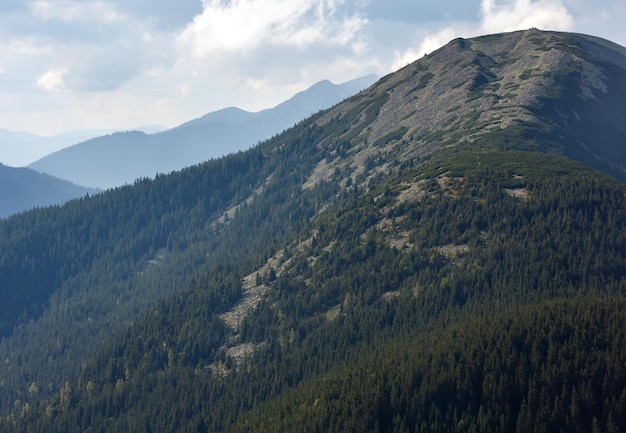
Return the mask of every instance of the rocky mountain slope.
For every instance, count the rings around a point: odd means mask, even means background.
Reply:
[[[548,151],[561,154],[608,173],[622,181],[626,181],[626,153],[624,149],[626,131],[622,121],[626,116],[626,106],[623,102],[626,91],[624,48],[606,41],[584,35],[552,33],[530,30],[502,35],[488,36],[467,40],[459,39],[378,82],[359,98],[347,103],[328,113],[317,122],[321,125],[338,118],[346,124],[347,132],[337,138],[351,140],[353,157],[349,161],[358,172],[364,171],[363,162],[376,155],[386,155],[386,159],[397,163],[453,147],[487,147],[496,144],[498,148]],[[329,170],[346,163],[343,158],[336,161],[327,161]],[[376,113],[375,118],[366,118],[368,113]],[[367,122],[367,128],[362,131],[361,122]]]
[[[626,217],[622,93],[626,77],[624,48],[590,36],[531,30],[455,41],[382,80],[357,95],[248,150],[71,203],[61,208],[36,210],[0,223],[1,340],[0,429],[7,432],[250,431],[623,431],[626,427],[625,321],[626,317]]]

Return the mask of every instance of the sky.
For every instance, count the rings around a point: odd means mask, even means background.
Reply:
[[[0,128],[46,136],[77,130],[96,129],[131,129],[146,125],[174,126],[222,108],[235,106],[251,111],[272,107],[323,79],[340,83],[372,73],[383,76],[400,68],[454,39],[535,27],[546,30],[570,31],[600,36],[626,47],[626,0],[207,0],[0,0]]]

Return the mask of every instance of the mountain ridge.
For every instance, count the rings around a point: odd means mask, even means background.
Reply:
[[[40,159],[51,153],[55,152],[69,146],[100,136],[117,132],[112,129],[105,129],[83,130],[71,131],[50,136],[42,136],[23,132],[0,129],[0,153],[6,156],[5,151],[14,156],[8,157],[4,156],[1,162],[8,166],[23,167]],[[146,125],[134,129],[149,133],[153,133],[166,128],[155,125]]]
[[[81,184],[104,189],[133,183],[137,178],[152,177],[157,173],[165,173],[251,147],[261,140],[266,139],[319,110],[335,104],[365,87],[374,80],[375,76],[371,75],[336,85],[330,83],[314,85],[273,108],[254,113],[232,107],[210,113],[197,119],[186,122],[174,128],[151,135],[131,131],[95,138],[61,150],[30,164],[30,168]]]
[[[5,362],[0,382],[3,431],[227,431],[395,431],[619,431],[626,428],[623,361],[626,279],[626,185],[619,181],[622,119],[618,101],[626,74],[607,59],[607,41],[600,56],[581,48],[584,36],[533,30],[457,40],[344,101],[245,151],[74,202],[62,208],[36,210],[0,224],[0,242],[11,253],[0,257],[0,275],[9,308],[0,318],[0,353]],[[592,141],[577,127],[567,131],[577,112]]]
[[[60,205],[69,200],[79,198],[89,194],[97,193],[98,189],[85,188],[57,178],[43,174],[27,168],[17,168],[6,166],[0,163],[0,194],[2,198],[0,205],[0,219],[21,212],[37,207]]]

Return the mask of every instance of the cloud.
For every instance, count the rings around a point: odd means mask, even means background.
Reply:
[[[172,65],[175,61],[172,57],[174,33],[155,30],[152,20],[136,18],[110,1],[38,0],[31,3],[28,15],[23,14],[19,17],[24,33],[10,36],[4,46],[9,46],[13,59],[11,68],[15,69],[28,64],[33,71],[39,71],[29,78],[38,89],[50,92],[68,91],[83,92],[102,92],[118,90],[126,82],[164,64]]]
[[[513,2],[500,3],[496,0],[482,0],[481,9],[481,26],[482,30],[488,33],[505,32],[535,27],[547,30],[558,30],[567,31],[571,29],[573,25],[573,19],[564,5],[558,0],[517,0]]]
[[[37,87],[47,91],[54,92],[59,92],[65,90],[67,86],[65,85],[64,77],[67,72],[66,68],[61,68],[53,67],[44,73],[38,78],[36,83]]]
[[[328,79],[340,82],[373,72],[368,29],[369,22],[365,17],[366,0],[204,0],[202,12],[176,35],[176,64],[170,71],[160,71],[179,80],[178,91],[185,82],[192,93],[176,91],[176,96],[188,98],[189,103],[200,94],[204,95],[204,110],[221,108],[227,105],[235,105],[248,110],[263,109],[281,101],[321,79]]]
[[[171,90],[190,78],[221,81],[219,75],[228,69],[231,76],[225,78],[235,85],[250,79],[264,78],[263,73],[280,74],[279,68],[292,71],[305,63],[330,62],[337,56],[354,56],[367,51],[367,39],[363,30],[367,24],[362,11],[365,4],[362,0],[257,0],[204,0],[199,14],[189,18],[186,26],[162,28],[167,11],[172,8],[172,1],[118,0],[34,0],[29,6],[31,31],[13,42],[14,49],[40,55],[44,70],[36,79],[38,89],[53,91],[103,92],[117,90],[132,80],[143,76],[153,80],[156,76],[178,79],[178,84],[170,84]],[[181,0],[187,14],[195,10],[197,0]],[[54,71],[47,70],[49,64],[58,65]],[[297,72],[291,78],[292,82],[301,74]],[[160,14],[157,18],[149,13],[153,4],[152,14]]]
[[[140,41],[131,39],[125,43],[115,40],[103,45],[75,44],[66,45],[58,44],[51,45],[49,53],[42,51],[43,57],[48,59],[48,64],[54,64],[54,68],[44,67],[44,72],[37,77],[37,87],[43,90],[56,92],[63,90],[78,92],[101,92],[117,90],[127,81],[142,74],[154,60],[145,57],[150,55],[151,50]],[[21,51],[28,50],[32,53],[38,53],[35,49],[27,45],[20,47]]]
[[[432,52],[441,47],[459,35],[459,26],[448,26],[436,32],[423,37],[421,44],[418,49],[408,48],[403,54],[396,51],[394,61],[391,70],[394,71],[406,66],[424,55]]]
[[[359,40],[359,32],[368,21],[357,12],[347,13],[343,0],[203,0],[204,10],[179,34],[178,41],[181,47],[188,49],[194,57],[201,58],[220,52],[248,52],[262,46],[270,45],[274,46],[293,47],[301,49],[317,44],[328,46],[351,46],[356,50],[363,49],[363,41]]]

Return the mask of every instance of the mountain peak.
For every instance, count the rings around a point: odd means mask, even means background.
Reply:
[[[199,118],[186,122],[172,129],[179,129],[205,124],[233,124],[246,121],[255,116],[254,113],[235,107],[227,107],[204,115]],[[169,131],[162,131],[167,132]]]
[[[541,150],[560,153],[607,172],[622,180],[626,180],[626,152],[624,148],[624,131],[620,119],[626,118],[626,77],[621,66],[626,59],[624,49],[608,42],[581,35],[530,30],[464,39],[455,39],[443,47],[379,81],[356,98],[351,99],[320,118],[318,124],[341,122],[349,126],[338,137],[355,137],[354,160],[358,161],[357,172],[364,169],[364,163],[371,154],[393,154],[401,161],[462,145]],[[371,116],[364,116],[359,108],[371,111]],[[602,138],[592,131],[604,131]],[[337,160],[330,165],[341,165],[343,161]]]

